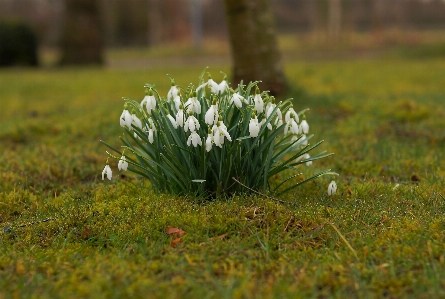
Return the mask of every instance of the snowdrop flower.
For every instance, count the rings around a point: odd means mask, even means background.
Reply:
[[[257,137],[259,133],[260,127],[259,123],[258,122],[257,116],[253,113],[249,123],[249,132],[251,137]]]
[[[186,107],[188,113],[189,112],[191,111],[198,114],[202,113],[201,112],[201,105],[199,101],[197,100],[197,96],[196,92],[193,92],[192,96],[188,99],[184,106]]]
[[[216,97],[214,97],[211,107],[208,110],[205,115],[205,123],[209,125],[215,125],[219,117],[218,110],[218,105],[216,99]]]
[[[104,180],[104,179],[105,174],[110,181],[112,177],[112,171],[109,165],[107,164],[103,170],[102,173],[102,180]]]
[[[174,118],[169,114],[168,113],[167,117],[170,121],[175,129],[179,126],[178,125],[175,118]]]
[[[178,111],[176,115],[176,122],[178,126],[183,127],[184,125],[184,113],[182,108],[182,104],[181,104]]]
[[[257,86],[254,98],[255,109],[258,114],[263,112],[264,108],[264,103],[263,101],[259,90]]]
[[[215,145],[220,147],[221,149],[224,142],[224,137],[226,137],[228,141],[232,141],[231,137],[227,130],[227,128],[224,124],[221,119],[216,123],[218,124],[214,125],[212,129],[213,133],[213,137]]]
[[[142,108],[145,104],[148,114],[151,114],[151,112],[156,106],[156,100],[151,89],[150,88],[147,92],[146,90],[146,95],[140,104]]]
[[[297,158],[296,161],[297,162],[304,160],[306,160],[310,158],[310,155],[307,153]],[[309,161],[305,162],[306,166],[308,166],[312,165],[312,161]]]
[[[299,128],[298,124],[297,124],[299,120],[298,115],[294,110],[293,108],[290,108],[285,115],[285,119],[286,125],[284,129],[284,132],[286,135],[289,130],[293,134],[299,134]]]
[[[207,84],[210,85],[211,92],[215,93],[216,94],[223,93],[228,89],[228,85],[226,79],[228,78],[225,76],[222,82],[218,84],[209,76],[209,78]]]
[[[137,127],[141,129],[142,131],[142,123],[140,119],[136,116],[137,115],[133,113],[131,116],[132,120],[132,124]]]
[[[213,137],[212,131],[209,128],[208,136],[206,140],[206,151],[208,152],[212,149]]]
[[[198,130],[200,129],[200,125],[199,122],[193,114],[194,113],[190,112],[188,117],[184,125],[184,130],[186,133],[190,129],[191,132],[194,132],[197,128]]]
[[[190,146],[191,142],[195,148],[198,145],[202,145],[202,142],[200,136],[195,132],[197,131],[192,131],[189,137],[188,136],[187,145]]]
[[[125,156],[122,156],[119,161],[118,164],[118,169],[121,170],[127,171],[128,163]]]
[[[291,108],[286,112],[285,117],[285,122],[287,123],[291,122],[291,118],[292,119],[297,123],[299,122],[299,118],[297,113],[295,112],[293,108]]]
[[[337,189],[337,185],[336,185],[335,181],[331,181],[331,182],[328,187],[328,195],[330,196],[335,194]]]
[[[272,130],[272,124],[278,127],[282,125],[283,124],[282,119],[282,114],[280,109],[279,108],[274,112],[277,114],[276,118],[270,121],[267,126],[270,129],[268,130]],[[266,107],[266,118],[269,118],[273,111],[276,107],[276,104],[270,103],[268,103]]]
[[[126,128],[131,129],[132,117],[129,111],[125,107],[120,117],[120,126],[123,127],[128,127]]]
[[[232,98],[231,96],[230,104],[234,103],[234,105],[238,108],[242,108],[242,103],[246,101],[245,100],[243,96],[242,96],[238,93],[233,93]]]
[[[174,100],[179,94],[179,90],[175,84],[174,80],[173,79],[171,83],[172,85],[167,95],[167,99],[170,100]]]
[[[154,133],[152,128],[151,127],[148,131],[148,140],[152,145],[154,141]]]
[[[179,110],[179,108],[181,104],[181,99],[179,95],[177,96],[173,99],[173,101],[171,105],[171,106],[173,110],[173,106],[174,108],[175,106],[176,110]]]
[[[299,133],[302,134],[307,134],[309,130],[309,126],[306,120],[304,118],[300,124]]]

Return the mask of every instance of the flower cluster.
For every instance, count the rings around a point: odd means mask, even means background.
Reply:
[[[282,172],[293,169],[300,164],[312,165],[312,161],[328,156],[322,153],[312,157],[308,153],[322,142],[309,146],[309,126],[305,118],[306,109],[298,113],[294,110],[291,99],[279,103],[267,92],[261,92],[256,82],[252,82],[245,86],[241,84],[234,90],[230,87],[226,77],[218,84],[209,76],[206,82],[202,73],[198,87],[191,84],[186,88],[179,87],[171,77],[171,87],[166,97],[162,97],[153,86],[147,84],[145,96],[140,103],[126,98],[124,108],[119,120],[127,134],[122,139],[124,149],[128,149],[134,157],[130,158],[119,151],[108,146],[122,156],[109,155],[119,160],[118,170],[129,170],[148,178],[156,189],[166,192],[204,194],[212,196],[241,191],[240,185],[234,185],[232,177],[252,189],[266,191],[271,189],[270,179]],[[107,164],[104,174],[111,180],[111,170]],[[325,170],[297,184],[301,183],[327,173]]]

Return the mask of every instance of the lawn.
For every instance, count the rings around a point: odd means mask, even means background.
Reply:
[[[348,298],[445,298],[445,58],[378,58],[371,60],[314,61],[287,61],[286,71],[297,110],[310,108],[307,118],[315,141],[325,140],[320,150],[328,150],[336,155],[315,162],[307,169],[308,173],[331,167],[340,177],[321,177],[279,198],[283,203],[260,196],[238,196],[217,201],[207,201],[193,197],[156,194],[147,182],[127,173],[118,174],[115,160],[110,164],[115,169],[113,181],[101,181],[101,173],[107,157],[101,139],[119,147],[118,136],[122,133],[119,122],[124,96],[142,101],[145,83],[152,83],[166,95],[169,87],[168,72],[183,86],[195,81],[206,64],[176,65],[132,68],[1,69],[0,77],[0,298]],[[229,72],[228,64],[210,65],[214,80],[222,80],[219,70]],[[335,196],[327,197],[327,186],[333,178],[339,187]],[[167,233],[169,226],[184,231],[181,242],[173,241],[178,237]]]

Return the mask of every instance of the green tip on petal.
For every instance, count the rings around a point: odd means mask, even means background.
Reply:
[[[192,94],[192,97],[197,97],[197,93],[195,89]]]
[[[260,91],[257,85],[256,88],[255,94],[260,94]]]

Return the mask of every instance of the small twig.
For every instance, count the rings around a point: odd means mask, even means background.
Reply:
[[[46,218],[48,219],[39,220],[41,221],[36,221],[24,224],[18,226],[16,227],[20,227],[19,228],[28,226],[40,223],[48,222],[49,221],[56,220],[56,218]]]
[[[285,233],[286,233],[289,226],[291,222],[294,218],[295,217],[291,216],[288,221],[282,232],[282,237],[284,237]]]
[[[265,197],[269,199],[283,203],[289,203],[289,202],[278,199],[275,198],[264,194],[252,189],[252,188],[249,187],[240,182],[236,179],[233,176],[232,178],[235,182],[239,184],[243,187],[257,194]]]

